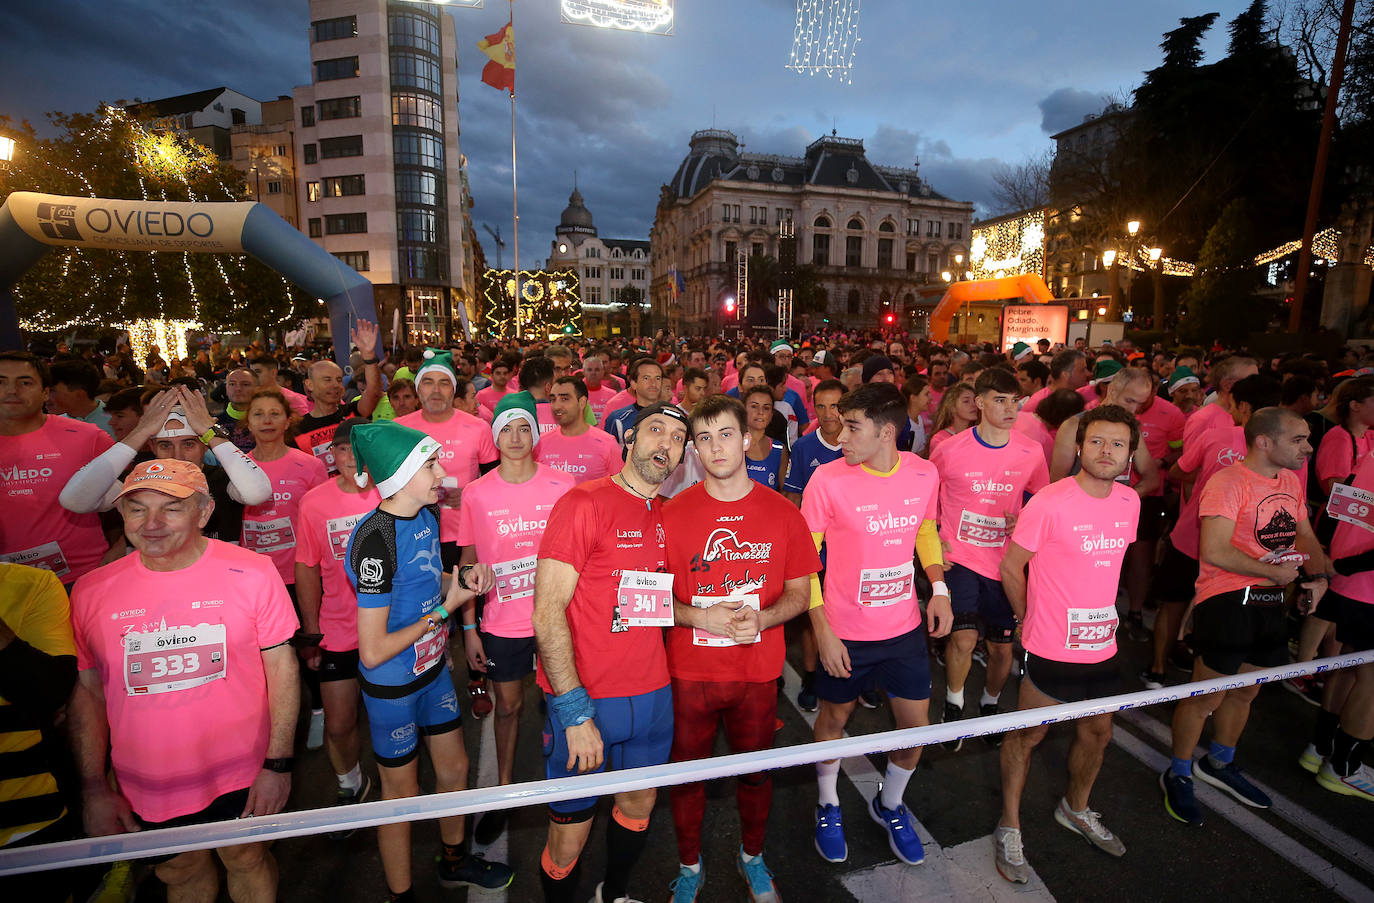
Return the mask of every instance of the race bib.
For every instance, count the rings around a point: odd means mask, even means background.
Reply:
[[[1110,606],[1096,609],[1074,608],[1067,609],[1067,632],[1065,648],[1069,650],[1082,651],[1091,651],[1106,648],[1113,644],[1119,620],[1116,609]]]
[[[617,604],[619,621],[630,627],[669,627],[673,626],[672,595],[673,574],[669,573],[634,571],[623,571],[618,589]]]
[[[900,565],[884,568],[861,569],[858,597],[859,605],[867,607],[883,607],[911,600],[914,595],[914,566],[910,561]]]
[[[962,511],[958,528],[958,541],[973,546],[987,548],[1002,548],[1005,544],[1007,532],[1007,522],[1005,516],[991,516],[965,510]]]
[[[492,567],[496,579],[495,590],[497,603],[505,603],[533,596],[537,557],[532,555],[524,558],[498,563]]]
[[[65,578],[70,572],[65,557],[56,541],[52,541],[29,549],[10,553],[0,554],[0,561],[43,569],[51,571],[59,578]]]
[[[288,516],[266,521],[254,521],[244,520],[242,526],[244,547],[260,553],[267,553],[294,548],[295,544],[294,531]]]
[[[1327,515],[1339,521],[1351,524],[1367,531],[1374,532],[1374,493],[1337,482],[1333,485],[1326,509]]]
[[[441,624],[433,630],[429,631],[413,644],[415,662],[412,673],[417,676],[424,674],[442,658],[447,645],[447,630],[445,625]]]
[[[137,696],[179,691],[202,685],[226,677],[226,628],[224,624],[184,627],[152,632],[127,634],[124,639],[124,677],[128,696]]]
[[[692,596],[691,605],[696,608],[707,608],[722,602],[726,602],[751,608],[760,611],[760,599],[756,593],[742,596]],[[702,647],[733,647],[739,645],[732,638],[717,635],[699,628],[693,628],[692,645]],[[762,636],[761,631],[750,643],[761,643]]]
[[[366,516],[368,512],[348,516],[326,519],[325,526],[330,548],[336,560],[343,560],[346,554],[347,545],[353,530],[361,519]]]
[[[303,450],[311,454],[323,463],[331,475],[338,473],[332,449],[332,439],[337,426],[326,426],[297,437],[297,445]]]

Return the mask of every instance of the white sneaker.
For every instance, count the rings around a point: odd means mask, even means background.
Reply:
[[[316,709],[311,711],[306,746],[307,750],[316,750],[322,748],[324,744],[324,709]]]
[[[1024,855],[1022,837],[1019,829],[1001,826],[997,826],[993,836],[995,865],[998,872],[1008,881],[1021,884],[1029,883],[1030,869]]]
[[[602,891],[602,883],[598,883],[593,899],[589,903],[642,903],[627,896],[619,897],[612,901],[607,901],[603,900]]]
[[[1065,799],[1062,798],[1053,815],[1059,824],[1083,837],[1090,844],[1111,855],[1117,857],[1124,855],[1125,849],[1124,845],[1100,820],[1100,813],[1089,810],[1079,813],[1070,809]]]
[[[1317,783],[1324,788],[1336,793],[1374,801],[1374,771],[1366,765],[1361,765],[1352,771],[1350,775],[1344,777],[1336,774],[1329,760],[1324,761],[1317,775]]]

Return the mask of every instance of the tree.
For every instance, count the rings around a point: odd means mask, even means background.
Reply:
[[[1050,172],[1054,159],[1054,151],[1047,149],[1015,166],[1001,165],[992,173],[993,185],[992,194],[998,215],[1044,207],[1050,200]]]
[[[1209,231],[1198,258],[1196,275],[1182,300],[1187,311],[1179,322],[1179,335],[1184,342],[1206,346],[1218,339],[1233,348],[1258,326],[1267,323],[1272,311],[1262,308],[1267,302],[1253,295],[1259,283],[1259,271],[1252,266],[1250,256],[1252,212],[1246,202],[1238,199],[1229,204]]]
[[[119,323],[148,318],[198,320],[208,328],[253,331],[314,315],[315,301],[266,266],[246,256],[169,252],[125,252],[94,249],[55,248],[33,266],[15,288],[17,309],[22,319],[44,331],[70,326]],[[117,107],[103,106],[94,114],[48,114],[60,136],[42,140],[26,122],[21,151],[5,172],[2,195],[21,190],[72,196],[177,201],[244,201],[248,195],[242,175],[218,159],[210,150],[165,128],[146,128]]]

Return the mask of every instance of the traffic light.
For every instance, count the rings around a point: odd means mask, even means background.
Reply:
[[[574,328],[572,324],[566,324],[562,331],[566,334],[571,334],[574,332]]]
[[[889,311],[884,317],[885,324],[893,324],[895,321],[895,315]]]
[[[734,317],[736,313],[736,299],[732,296],[726,296],[724,303],[724,312],[727,317]]]

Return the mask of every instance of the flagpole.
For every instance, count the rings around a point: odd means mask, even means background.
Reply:
[[[516,117],[514,84],[513,77],[510,92],[511,122],[512,195],[514,246],[515,322],[515,334],[517,339],[522,338],[520,314],[521,302],[519,234],[518,195],[516,168]],[[510,28],[513,35],[513,0],[510,0]]]

